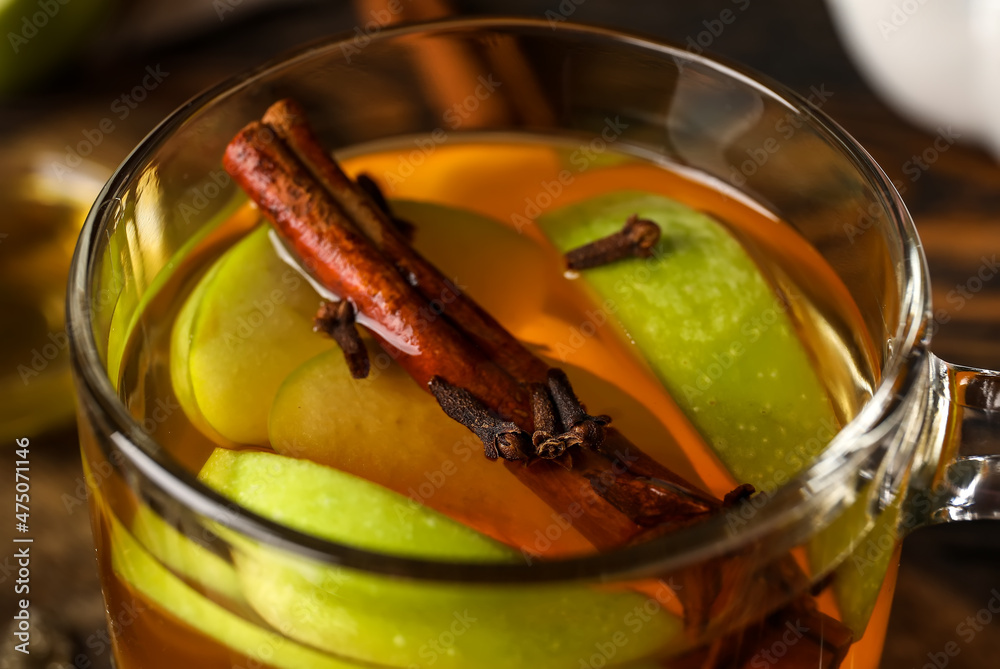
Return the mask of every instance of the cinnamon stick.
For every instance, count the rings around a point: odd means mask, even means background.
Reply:
[[[332,292],[356,305],[359,323],[369,326],[377,341],[424,388],[436,376],[465,390],[528,433],[533,429],[528,391],[510,372],[546,379],[549,366],[533,356],[466,296],[452,301],[467,307],[445,311],[451,318],[425,319],[420,309],[425,299],[418,289],[440,286],[441,276],[430,264],[398,243],[395,230],[370,199],[359,197],[340,170],[309,170],[297,156],[302,154],[312,166],[325,166],[317,143],[301,141],[306,128],[278,123],[270,127],[255,121],[244,128],[231,142],[225,154],[225,167],[261,208],[304,263]],[[634,522],[615,502],[625,498],[615,490],[627,486],[635,493],[628,467],[636,460],[674,485],[661,488],[652,480],[648,481],[649,503],[662,503],[679,512],[675,518],[688,522],[719,508],[719,503],[637,450],[623,439],[612,438],[607,455],[591,451],[580,455],[580,463],[571,470],[544,461],[527,468],[513,462],[510,470],[557,510],[565,512],[575,501],[583,507],[576,527],[601,549],[624,545],[642,533],[644,526]],[[470,342],[452,324],[457,310],[483,326],[493,321],[493,329]],[[511,362],[504,368],[487,355],[493,351],[507,351]],[[290,130],[299,135],[294,154],[281,140]],[[264,119],[273,120],[281,105],[271,109]],[[394,265],[383,251],[394,252],[399,261]],[[360,227],[377,235],[369,242]],[[591,480],[601,480],[604,484],[596,489]],[[342,196],[336,202],[330,192]]]
[[[332,291],[357,307],[358,323],[370,329],[380,345],[421,385],[444,384],[467,391],[470,397],[529,435],[534,429],[538,404],[531,399],[539,384],[549,384],[549,366],[531,353],[471,299],[461,293],[439,271],[412,249],[379,205],[341,170],[316,140],[299,106],[284,100],[269,108],[262,121],[250,123],[232,140],[224,155],[224,167],[255,201],[307,267]],[[511,472],[557,512],[572,510],[575,527],[599,549],[616,548],[645,537],[651,530],[659,533],[692,524],[718,511],[724,504],[635,448],[620,432],[557,402],[555,408],[560,419],[603,431],[600,448],[573,448],[571,467],[544,458],[527,467],[517,460],[504,461]],[[681,595],[689,628],[697,635],[708,626],[711,615],[744,595],[740,570],[728,568],[739,559],[725,558],[684,571]],[[755,591],[762,604],[788,601],[801,587],[802,573],[794,579],[780,576],[787,589],[764,582]],[[452,296],[442,318],[424,319],[423,306],[440,298],[445,290]],[[520,451],[525,444],[504,437],[496,443]],[[811,600],[800,598],[799,607],[819,617]],[[836,620],[824,619],[825,627],[844,629]],[[463,410],[480,410],[467,401]],[[836,654],[846,652],[849,637]],[[725,576],[742,584],[727,583]]]
[[[308,171],[358,227],[398,270],[402,272],[425,300],[441,304],[454,322],[459,323],[466,334],[486,355],[520,382],[546,383],[548,365],[533,355],[486,311],[466,296],[433,265],[415,250],[381,209],[339,166],[323,148],[309,126],[305,113],[296,102],[287,99],[276,102],[265,113],[263,120],[290,150],[297,154]],[[455,297],[446,302],[442,297]]]

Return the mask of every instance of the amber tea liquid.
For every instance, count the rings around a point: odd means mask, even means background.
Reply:
[[[516,229],[550,252],[554,269],[561,260],[531,222],[538,214],[605,193],[631,189],[661,194],[717,217],[741,241],[780,294],[828,392],[838,420],[844,425],[868,398],[876,380],[875,353],[856,308],[835,273],[791,227],[720,183],[709,182],[678,168],[619,153],[595,153],[584,145],[546,143],[523,137],[447,142],[431,149],[407,142],[363,148],[340,160],[348,174],[369,173],[391,200],[423,200],[474,211]],[[116,660],[120,669],[190,666],[218,668],[287,666],[270,642],[240,643],[242,626],[266,625],[253,612],[235,608],[221,595],[185,576],[177,562],[161,568],[123,569],[121,561],[145,548],[130,532],[141,505],[98,453],[91,435],[82,434],[88,479],[97,492],[92,497],[94,524]],[[532,305],[532,312],[508,328],[554,365],[573,364],[614,385],[641,403],[672,436],[670,443],[639,446],[720,497],[737,485],[653,375],[635,355],[609,315],[559,269],[537,291],[547,297],[539,303],[511,290],[511,283],[498,278],[472,297],[489,306],[518,301]],[[255,210],[245,205],[176,262],[171,276],[145,305],[129,335],[114,383],[127,407],[161,445],[189,470],[197,473],[217,444],[198,429],[182,411],[170,382],[170,330],[182,303],[214,261],[260,223]],[[843,667],[877,668],[895,576],[894,555],[862,637],[853,644]],[[518,538],[534,554],[555,556],[587,549],[572,533],[557,541],[539,541],[534,528],[525,527]],[[467,492],[442,487],[426,498],[437,510],[459,514]],[[840,618],[841,610],[830,586],[815,597],[823,613]],[[759,657],[762,666],[779,666],[781,646]],[[215,609],[225,610],[236,622],[220,623]],[[446,246],[451,242],[445,237],[426,242]],[[666,661],[641,666],[681,667]],[[795,556],[808,571],[805,555]]]

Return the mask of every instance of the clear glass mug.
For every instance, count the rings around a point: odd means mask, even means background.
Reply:
[[[607,30],[528,20],[463,20],[349,36],[313,46],[214,88],[178,110],[142,142],[106,185],[83,230],[71,272],[68,306],[81,439],[98,554],[117,666],[333,666],[758,667],[839,666],[848,652],[854,667],[878,666],[901,538],[924,524],[998,515],[993,415],[998,377],[992,372],[949,365],[929,352],[931,307],[925,263],[912,221],[890,182],[862,148],[806,100],[749,72],[655,42]],[[126,390],[120,363],[138,315],[237,190],[219,166],[228,139],[275,100],[288,95],[303,101],[327,145],[339,150],[397,138],[437,142],[449,111],[462,113],[461,131],[535,134],[592,146],[606,140],[608,118],[622,123],[616,147],[698,173],[724,189],[740,190],[793,226],[840,276],[874,345],[868,360],[851,348],[859,333],[838,332],[848,351],[841,361],[817,361],[825,374],[854,376],[851,416],[823,453],[802,472],[760,493],[735,523],[731,512],[649,542],[591,556],[526,564],[452,563],[396,557],[320,540],[237,506],[196,480],[197,463],[172,456],[159,442],[169,439],[178,406],[137,402]],[[724,561],[740,566],[726,573],[737,596],[717,599],[708,624],[683,629],[678,595],[691,573],[711,573]],[[498,81],[504,95],[488,100],[475,87]],[[805,568],[790,577],[790,554]]]

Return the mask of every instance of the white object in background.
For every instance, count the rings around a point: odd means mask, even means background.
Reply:
[[[827,0],[845,42],[860,68],[878,92],[904,115],[933,131],[946,132],[952,126],[951,136],[985,143],[1000,159],[1000,0]]]

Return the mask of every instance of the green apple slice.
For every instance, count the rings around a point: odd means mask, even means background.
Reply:
[[[213,591],[229,601],[237,602],[243,599],[235,569],[226,560],[200,545],[169,524],[147,506],[142,505],[137,508],[131,525],[133,538],[169,569],[202,588]]]
[[[171,375],[176,394],[189,416],[202,418],[216,433],[233,442],[264,445],[267,439],[267,412],[279,385],[290,372],[309,358],[332,347],[334,343],[312,332],[312,318],[321,300],[309,283],[275,254],[266,227],[260,227],[227,251],[199,283],[183,307],[172,332]]]
[[[647,657],[683,640],[681,621],[638,592],[602,590],[577,584],[487,585],[432,583],[377,575],[313,562],[220,530],[233,546],[234,560],[246,598],[263,619],[296,640],[356,660],[397,667],[439,667],[443,669],[510,667],[574,667],[609,643],[621,664]],[[522,559],[519,553],[425,506],[414,506],[410,500],[361,478],[308,461],[262,452],[216,449],[199,476],[203,481],[247,509],[293,528],[333,541],[388,554],[428,559],[507,563]]]
[[[899,520],[902,495],[898,495],[892,503],[873,517],[871,504],[874,485],[870,483],[857,492],[855,501],[827,527],[813,538],[808,547],[809,562],[818,570],[823,572],[834,570],[833,586],[843,615],[843,622],[854,631],[855,638],[861,638],[871,617],[893,560],[899,559],[896,550],[900,540]]]
[[[319,354],[289,376],[278,391],[269,416],[270,443],[277,452],[331,466],[375,482],[429,506],[510,545],[521,545],[556,554],[592,551],[589,542],[569,527],[554,538],[536,536],[537,530],[553,524],[553,510],[514,478],[504,467],[483,457],[481,443],[468,429],[444,415],[433,396],[418,386],[399,365],[374,366],[368,379],[352,379],[340,350]],[[682,475],[697,481],[694,471],[662,423],[638,401],[612,384],[580,368],[563,366],[580,395],[587,398],[590,411],[614,415],[616,427],[632,437],[639,448],[664,457]]]
[[[659,223],[663,234],[651,258],[623,261],[581,272],[582,281],[604,300],[612,300],[619,306],[616,315],[639,354],[644,357],[691,420],[740,482],[748,482],[760,489],[772,489],[809,463],[800,453],[804,447],[814,457],[835,433],[837,424],[829,398],[786,311],[786,304],[777,296],[757,265],[726,229],[710,217],[665,197],[639,192],[618,192],[575,204],[538,218],[538,224],[562,252],[618,231],[632,213]]]
[[[217,448],[205,463],[198,477],[218,492],[246,507],[277,522],[300,531],[368,550],[403,556],[498,562],[510,561],[518,555],[511,549],[443,515],[413,504],[411,500],[362,478],[305,460],[261,451],[239,451]]]
[[[178,620],[244,656],[254,665],[291,669],[314,667],[318,669],[360,669],[360,665],[339,660],[254,624],[210,600],[182,581],[148,552],[115,518],[110,517],[110,539],[112,568],[115,574],[136,591]]]
[[[148,285],[138,280],[127,280],[121,267],[116,270],[121,275],[110,278],[109,282],[119,290],[109,327],[107,360],[109,377],[116,388],[120,380],[121,367],[128,343],[132,341],[137,327],[148,306],[171,282],[175,282],[188,268],[189,261],[201,245],[224,225],[235,220],[246,226],[257,217],[253,210],[246,208],[247,198],[243,191],[237,191],[177,250],[156,274]],[[110,234],[108,242],[108,253],[114,258],[125,252],[122,247],[127,248],[130,225],[119,225]],[[137,216],[132,205],[127,205],[124,220],[132,220]],[[115,271],[115,262],[104,258],[101,264]]]
[[[737,241],[715,220],[662,196],[633,192],[598,197],[539,218],[538,224],[562,252],[619,230],[625,219],[635,213],[659,223],[664,234],[652,258],[625,261],[583,271],[582,280],[603,299],[613,299],[618,307],[616,314],[631,339],[675,399],[738,480],[768,491],[782,484],[821,453],[839,426],[826,392],[788,316],[786,304],[777,297],[761,271]],[[890,557],[889,551],[872,562],[864,573],[853,566],[861,546],[851,555],[852,543],[863,534],[866,519],[858,516],[867,500],[859,500],[854,509],[818,535],[808,548],[813,567],[823,573],[846,556],[834,585],[845,622],[860,636],[870,618]]]

